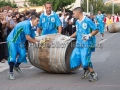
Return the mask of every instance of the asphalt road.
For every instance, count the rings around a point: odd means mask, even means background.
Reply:
[[[8,77],[8,69],[4,70],[5,71],[0,72],[0,90],[120,90],[120,33],[109,33],[105,32],[105,36],[104,40],[101,41],[100,39],[101,35],[99,34],[97,35],[97,39],[98,48],[96,48],[96,52],[93,53],[92,58],[94,69],[97,73],[98,74],[99,80],[95,82],[89,82],[88,79],[81,79],[82,73],[83,75],[83,70],[81,69],[80,68],[77,72],[69,74],[53,74],[47,73],[31,65],[30,63],[26,64],[22,64],[21,67],[23,71],[23,74],[19,74],[16,72],[14,72],[14,74],[16,78],[15,80],[9,80]],[[98,43],[102,43],[103,49],[99,48],[99,44]]]

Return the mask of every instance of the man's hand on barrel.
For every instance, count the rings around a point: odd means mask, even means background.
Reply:
[[[66,42],[67,41],[71,39],[71,37],[65,37],[64,41]]]
[[[40,35],[37,31],[36,33],[36,37],[40,36]]]
[[[36,48],[41,47],[45,47],[46,41],[44,40],[40,40],[40,41],[35,43],[35,46]]]
[[[83,34],[82,37],[82,39],[86,41],[87,40],[93,36],[90,34]]]
[[[36,48],[38,48],[40,44],[39,42],[36,42],[35,45]]]

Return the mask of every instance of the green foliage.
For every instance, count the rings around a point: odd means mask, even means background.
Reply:
[[[114,14],[120,14],[120,5],[118,4],[114,4]],[[107,11],[104,11],[108,14],[111,14],[112,12],[112,4],[108,5],[107,5],[105,10]]]
[[[18,6],[14,3],[16,2],[13,0],[13,2],[12,2],[9,0],[0,0],[0,7],[7,6],[9,6],[13,8],[16,8]]]
[[[26,5],[27,0],[25,0],[23,5],[25,6],[23,7],[27,7],[27,3]]]
[[[91,8],[90,5],[94,6],[93,7],[93,14],[97,14],[98,11],[102,11],[103,13],[107,13],[112,14],[112,4],[106,5],[104,4],[103,0],[89,0],[89,12]],[[114,4],[114,12],[115,14],[120,13],[120,5],[118,4]],[[86,13],[87,11],[87,0],[84,0],[82,4],[81,5]]]
[[[28,0],[28,4],[31,6],[40,6],[44,5],[47,1],[50,1],[52,3],[53,9],[54,11],[61,10],[63,6],[64,7],[70,5],[76,1],[74,0]]]
[[[93,7],[93,14],[97,14],[97,13],[99,10],[103,12],[104,12],[105,5],[104,4],[103,0],[89,0],[89,12],[91,8],[92,5]],[[82,4],[81,5],[86,13],[87,9],[87,0],[84,0]]]

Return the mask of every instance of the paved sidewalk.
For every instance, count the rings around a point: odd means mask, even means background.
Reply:
[[[8,69],[9,67],[7,60],[5,63],[1,63],[0,61],[0,72],[4,72],[3,71]],[[26,57],[26,58],[29,64],[29,62],[28,57]],[[26,63],[25,66],[27,66]],[[24,65],[24,64],[23,63],[23,65]]]
[[[2,72],[7,69],[9,68],[7,60],[5,63],[1,63],[0,61],[0,72]]]

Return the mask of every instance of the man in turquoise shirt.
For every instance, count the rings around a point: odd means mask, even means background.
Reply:
[[[89,74],[90,76],[90,77],[89,81],[94,82],[92,81],[97,81],[98,79],[97,74],[94,72],[93,67],[91,60],[91,55],[94,50],[95,52],[95,45],[96,39],[95,41],[95,36],[98,32],[98,28],[97,27],[92,21],[92,20],[87,17],[83,15],[83,9],[80,7],[78,7],[74,9],[73,12],[73,17],[79,20],[76,21],[76,32],[72,35],[69,37],[75,37],[75,35],[77,39],[76,40],[76,45],[71,55],[70,60],[70,67],[72,68],[76,68],[80,66],[81,64],[84,70],[84,75],[82,77],[83,79],[88,77]]]
[[[13,74],[13,67],[18,73],[22,73],[21,68],[20,70],[19,65],[23,62],[27,63],[26,56],[25,41],[28,40],[28,41],[34,43],[37,47],[39,43],[38,43],[39,41],[35,39],[35,34],[33,29],[35,25],[36,26],[37,26],[39,22],[39,17],[38,15],[34,15],[32,16],[30,21],[28,20],[18,23],[10,33],[7,38],[8,47],[9,55],[8,61],[9,67],[9,79],[11,80],[15,79],[15,78]]]
[[[102,36],[101,35],[101,40],[103,40],[104,36],[104,29],[105,25],[104,20],[105,17],[104,14],[101,13],[101,11],[98,11],[98,15],[96,15],[95,19],[97,23],[99,31]]]
[[[60,33],[61,34],[62,29],[61,22],[57,14],[53,11],[52,10],[52,4],[50,2],[46,2],[45,7],[46,11],[44,12],[40,15],[40,21],[38,22],[40,22],[37,29],[37,33],[41,34],[42,35],[51,34]],[[58,31],[57,29],[58,27]]]

